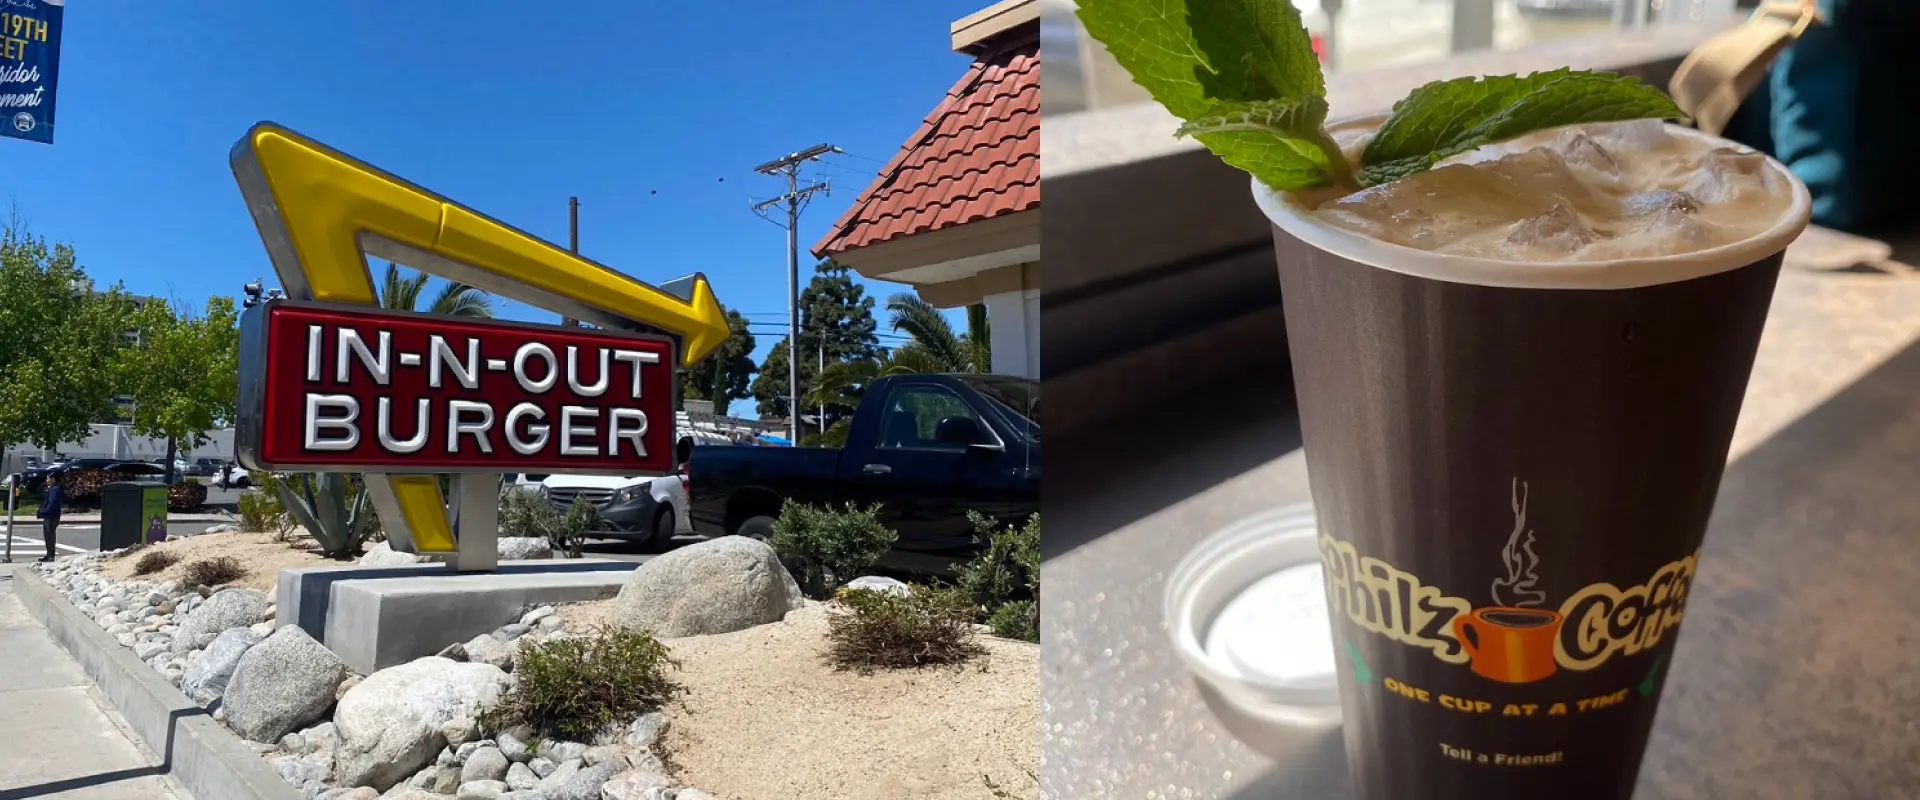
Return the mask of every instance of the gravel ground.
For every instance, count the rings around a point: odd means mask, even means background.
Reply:
[[[987,800],[1037,797],[1039,713],[1038,645],[981,636],[989,656],[963,667],[885,672],[867,676],[834,670],[825,660],[828,606],[813,602],[780,622],[729,634],[664,640],[683,667],[675,677],[690,693],[669,712],[672,722],[664,745],[684,782],[730,800],[786,800],[832,797],[841,800]],[[559,607],[570,629],[581,630],[607,618],[609,601]]]
[[[179,580],[188,563],[217,556],[231,556],[240,561],[249,571],[241,580],[225,585],[259,590],[272,597],[275,591],[278,572],[283,569],[319,566],[337,566],[345,564],[322,557],[313,547],[311,538],[301,528],[295,528],[287,542],[276,541],[274,534],[246,533],[204,534],[188,538],[174,539],[107,559],[102,572],[109,578],[118,581],[130,580],[136,562],[149,551],[174,552],[183,556],[180,561],[158,573],[140,577],[149,581]]]

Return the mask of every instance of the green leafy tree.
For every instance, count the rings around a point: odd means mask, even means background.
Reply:
[[[203,313],[150,301],[135,316],[138,344],[123,351],[117,370],[122,391],[132,396],[135,411],[130,428],[136,435],[167,438],[167,483],[172,484],[176,478],[173,465],[179,443],[185,441],[190,449],[206,444],[208,431],[233,418],[237,384],[238,344],[237,313],[230,297],[210,297]]]
[[[864,288],[852,280],[850,268],[832,261],[824,261],[816,265],[816,274],[800,296],[801,320],[799,374],[802,388],[811,385],[822,359],[829,365],[845,361],[877,360],[885,354],[876,334],[877,324],[873,316],[874,299],[865,295]],[[788,363],[789,343],[784,340],[774,346],[750,386],[761,417],[788,417]],[[829,405],[825,412],[830,423],[852,413],[852,407]]]
[[[117,286],[103,292],[95,291],[69,244],[49,245],[44,238],[29,236],[17,214],[0,229],[0,374],[7,378],[0,382],[0,446],[28,443],[48,450],[87,436],[89,422],[112,416],[115,374],[101,365],[114,363],[127,345],[134,312],[131,298]]]
[[[736,311],[726,310],[726,316],[731,335],[712,355],[682,375],[682,394],[685,399],[704,399],[712,402],[715,413],[725,415],[732,400],[744,400],[752,396],[751,384],[754,373],[759,369],[750,358],[756,343],[746,318]]]
[[[416,311],[453,316],[489,318],[493,316],[490,296],[481,289],[457,282],[445,282],[424,309],[419,306],[429,282],[429,275],[418,272],[403,273],[394,263],[388,263],[381,284],[377,287],[381,307],[391,310]]]
[[[891,375],[940,373],[986,373],[991,369],[990,331],[984,306],[972,305],[966,309],[967,331],[959,334],[941,312],[912,293],[899,293],[889,298],[890,327],[911,337],[910,342],[877,359],[851,360],[828,364],[802,401],[810,405],[850,408],[856,407],[868,384]],[[824,446],[844,446],[849,421],[842,417],[812,442]]]

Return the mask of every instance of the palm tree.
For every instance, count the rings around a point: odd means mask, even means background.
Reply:
[[[490,298],[482,289],[461,283],[449,281],[443,285],[424,312],[449,316],[490,318],[492,314]],[[429,280],[428,274],[417,272],[403,275],[397,265],[388,262],[378,297],[381,307],[391,310],[412,311],[419,310],[419,302]]]
[[[802,401],[809,406],[857,405],[865,386],[887,375],[941,373],[985,373],[991,369],[990,330],[984,305],[967,306],[967,332],[959,335],[940,311],[912,293],[897,293],[887,300],[891,329],[905,332],[912,341],[891,351],[881,360],[842,361],[829,364],[816,375],[813,388]],[[842,418],[819,437],[819,443],[834,447],[844,443],[848,421]]]

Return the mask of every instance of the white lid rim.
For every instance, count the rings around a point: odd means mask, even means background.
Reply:
[[[1765,156],[1767,166],[1791,186],[1793,201],[1780,220],[1761,233],[1737,242],[1680,255],[1581,262],[1526,262],[1438,253],[1377,240],[1321,222],[1287,195],[1251,178],[1254,201],[1272,224],[1303,243],[1349,261],[1419,278],[1500,288],[1615,290],[1675,283],[1735,270],[1764,260],[1786,249],[1811,223],[1811,196],[1806,186],[1778,161]],[[1668,132],[1749,150],[1742,145],[1691,129],[1668,124]],[[1327,126],[1331,129],[1376,122],[1385,115],[1368,115]]]

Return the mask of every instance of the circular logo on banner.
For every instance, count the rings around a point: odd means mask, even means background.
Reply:
[[[22,133],[29,132],[35,127],[35,120],[33,116],[26,112],[19,112],[13,118],[13,124],[16,129]]]

